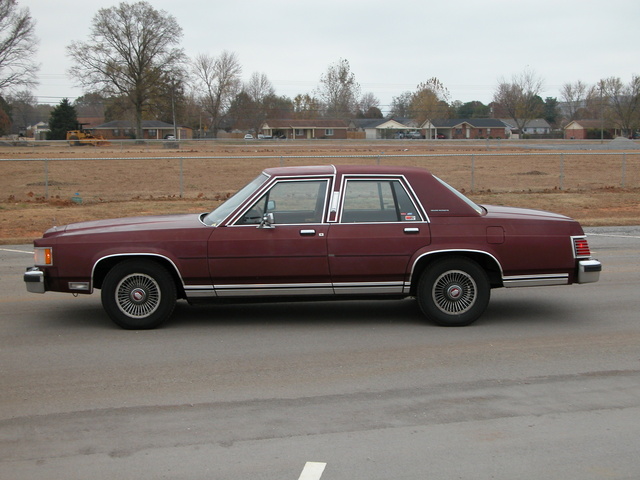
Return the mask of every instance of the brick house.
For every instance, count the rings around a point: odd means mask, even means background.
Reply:
[[[274,119],[265,121],[261,128],[262,134],[279,138],[296,139],[348,139],[347,135],[348,125],[346,121],[337,119]]]
[[[568,123],[564,128],[564,139],[575,139],[582,140],[591,138],[592,139],[599,139],[601,134],[601,129],[603,128],[603,124],[602,120],[586,119],[588,120],[575,120]],[[604,138],[613,138],[615,135],[615,130],[604,124]]]
[[[116,120],[99,125],[90,129],[96,135],[100,135],[107,139],[131,139],[135,138],[135,126],[133,122],[127,121]],[[143,139],[154,140],[159,140],[174,135],[174,126],[168,123],[155,120],[142,121]],[[182,126],[176,126],[177,140],[190,139],[194,136],[191,128]]]
[[[454,139],[465,139],[508,138],[508,129],[503,122],[498,119],[484,118],[475,118],[471,119],[456,119],[434,120],[427,120],[422,124],[421,128],[426,134],[427,139],[439,138]]]
[[[380,139],[403,138],[407,136],[408,132],[416,132],[419,126],[416,122],[410,119],[402,118],[391,118],[387,119],[354,119],[350,121],[350,129],[360,132],[365,132],[365,139]]]
[[[526,120],[522,132],[517,132],[524,135],[546,135],[550,134],[552,130],[550,124],[546,120],[541,118]],[[501,120],[510,130],[514,131],[518,130],[517,124],[513,119],[507,118],[502,118]],[[524,120],[518,119],[521,124]]]

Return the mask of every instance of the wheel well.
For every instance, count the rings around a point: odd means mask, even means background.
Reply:
[[[502,287],[502,275],[500,267],[495,258],[488,254],[482,252],[466,251],[449,251],[447,252],[437,252],[425,255],[420,258],[413,269],[411,280],[411,294],[415,295],[417,290],[417,286],[424,271],[435,261],[444,258],[449,258],[460,257],[467,258],[474,261],[486,271],[490,284],[492,288]]]
[[[94,268],[93,275],[93,288],[101,289],[105,277],[110,270],[116,265],[125,261],[134,260],[149,261],[163,266],[172,277],[176,286],[178,298],[186,298],[182,282],[174,264],[164,257],[153,255],[137,255],[122,255],[106,257],[98,261]]]

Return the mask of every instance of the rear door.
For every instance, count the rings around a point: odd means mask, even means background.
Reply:
[[[408,291],[408,263],[412,255],[420,248],[430,243],[430,230],[425,214],[402,177],[345,177],[341,191],[341,203],[336,223],[332,223],[328,243],[328,255],[334,291],[339,294],[400,294]]]

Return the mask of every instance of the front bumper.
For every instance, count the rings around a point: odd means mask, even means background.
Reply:
[[[578,284],[598,282],[599,278],[602,267],[601,262],[595,259],[591,259],[587,260],[580,260],[578,263]]]
[[[37,267],[28,267],[25,273],[23,278],[26,285],[27,291],[33,293],[45,293],[44,272]]]

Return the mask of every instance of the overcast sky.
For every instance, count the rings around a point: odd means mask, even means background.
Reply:
[[[538,0],[527,2],[509,0],[405,1],[379,0],[326,0],[315,2],[300,0],[151,0],[153,7],[174,16],[183,30],[182,46],[189,58],[201,53],[216,55],[225,50],[237,53],[245,81],[254,72],[265,73],[279,94],[293,97],[299,93],[312,93],[328,66],[343,58],[348,60],[363,93],[372,92],[380,99],[383,112],[393,97],[412,90],[420,83],[436,76],[450,92],[451,100],[490,102],[499,79],[509,79],[529,68],[545,81],[542,97],[559,97],[559,90],[564,83],[580,80],[592,85],[604,77],[617,76],[628,84],[633,74],[640,74],[640,43],[638,33],[640,18],[640,1],[636,0]],[[92,20],[97,11],[121,3],[113,0],[18,0],[19,7],[29,7],[40,43],[37,61],[41,64],[38,87],[35,92],[39,102],[57,104],[64,96],[72,100],[83,93],[65,73],[71,64],[64,47],[78,41],[87,40]]]

